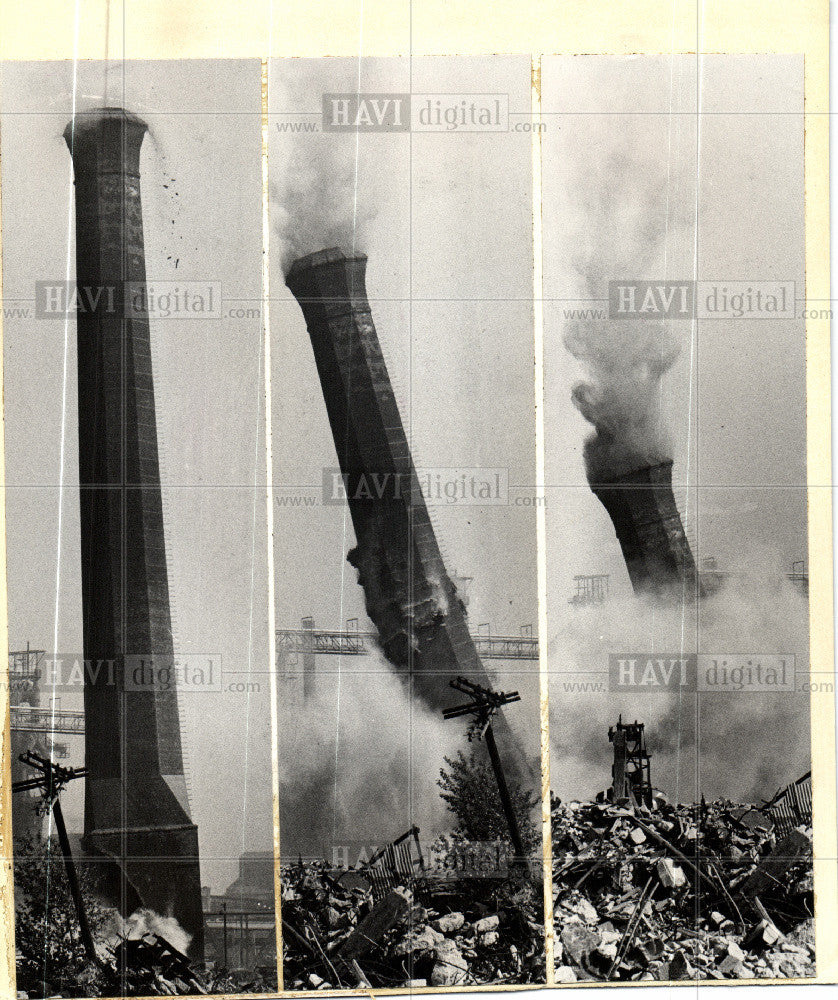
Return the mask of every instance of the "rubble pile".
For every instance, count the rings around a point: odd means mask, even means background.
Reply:
[[[753,807],[725,801],[677,807],[656,796],[653,810],[626,802],[562,803],[554,798],[552,808],[554,922],[557,982],[713,979],[763,979],[807,977],[815,975],[813,922],[812,829],[800,827],[778,834],[769,815]]]
[[[407,879],[375,898],[370,884],[359,871],[337,871],[319,863],[299,863],[283,872],[282,912],[285,989],[313,989],[448,986],[543,982],[545,974],[543,909],[540,881],[520,876],[485,878],[446,878],[425,874]]]
[[[276,968],[253,971],[198,968],[166,938],[153,932],[125,935],[115,944],[97,943],[97,961],[88,963],[68,980],[48,983],[17,974],[17,1000],[44,996],[67,997],[126,997],[258,993],[275,992],[277,988]]]

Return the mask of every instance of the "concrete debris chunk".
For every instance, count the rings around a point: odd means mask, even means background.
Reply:
[[[601,943],[605,945],[618,942],[622,938],[622,934],[616,930],[611,922],[608,921],[601,924],[598,928]]]
[[[579,919],[573,919],[565,924],[561,931],[561,939],[565,955],[578,964],[582,963],[592,951],[596,949],[600,942],[599,934],[585,926]]]
[[[679,949],[672,957],[669,962],[669,978],[672,980],[679,980],[692,979],[696,978],[696,973],[691,964],[685,952]]]
[[[617,957],[618,943],[616,940],[610,940],[606,941],[600,940],[600,942],[596,949],[596,954],[601,957],[612,961]]]
[[[436,930],[444,934],[449,934],[457,931],[461,929],[466,921],[462,912],[451,912],[440,917],[432,921],[431,924]]]
[[[735,978],[740,979],[749,978],[747,967],[741,961],[728,954],[718,966],[719,971],[727,978]]]
[[[742,887],[743,894],[747,896],[762,894],[778,884],[782,884],[787,875],[788,870],[802,858],[812,858],[812,832],[810,828],[799,827],[791,830],[779,841],[769,855],[761,861],[754,872],[750,874]]]
[[[402,888],[395,888],[376,904],[357,925],[340,947],[337,954],[340,959],[346,962],[366,954],[393,927],[409,914],[412,904],[412,896]]]
[[[435,952],[436,960],[431,974],[430,981],[432,986],[454,986],[465,982],[468,970],[468,964],[454,941],[448,939],[444,939],[436,945]]]
[[[787,957],[779,962],[778,971],[780,977],[787,978],[795,978],[814,975],[814,971],[809,964],[801,960],[792,960]]]
[[[669,858],[660,858],[657,864],[657,873],[661,883],[665,888],[676,889],[683,887],[687,881],[686,876],[682,868],[677,865]]]
[[[394,945],[393,954],[397,956],[407,955],[417,952],[424,952],[433,951],[444,938],[442,934],[428,924],[420,929],[411,928],[405,936]]]
[[[589,925],[596,925],[599,921],[599,916],[594,906],[583,896],[572,896],[561,899],[558,905],[564,913],[576,916],[585,923]],[[557,916],[560,916],[560,911],[557,910]]]
[[[746,948],[752,951],[774,946],[783,940],[783,936],[774,923],[770,920],[762,919],[754,926],[745,943]]]
[[[654,936],[646,936],[636,943],[635,947],[642,957],[648,963],[661,958],[664,953],[664,943],[661,938]]]
[[[740,962],[745,960],[745,953],[735,941],[731,941],[728,945],[726,954],[730,957]]]

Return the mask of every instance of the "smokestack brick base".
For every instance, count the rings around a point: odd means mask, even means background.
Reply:
[[[294,262],[285,280],[299,303],[307,323],[358,545],[347,555],[363,587],[367,612],[377,630],[387,660],[411,677],[413,691],[433,710],[449,706],[451,699],[450,681],[460,674],[484,686],[492,686],[467,627],[465,607],[447,572],[426,507],[375,328],[365,288],[366,255],[347,258],[336,248],[315,253]],[[507,761],[518,776],[530,773],[521,747],[500,717],[495,730]],[[387,483],[383,495],[370,495],[369,485]]]
[[[662,599],[691,601],[703,594],[690,546],[685,534],[672,489],[672,460],[616,476],[610,482],[591,482],[591,488],[608,512],[620,544],[634,591],[639,594],[650,594]]]
[[[85,677],[85,848],[101,860],[110,901],[126,915],[139,905],[176,919],[191,937],[190,956],[203,957],[203,932],[197,830],[189,817],[176,689],[170,685],[155,685],[148,674],[137,677],[141,659],[165,667],[174,662],[148,318],[128,312],[128,284],[146,281],[139,170],[140,149],[147,126],[141,119],[116,107],[74,118],[64,133],[74,164],[76,213],[76,283],[96,305],[77,314],[80,507],[84,657],[93,663],[113,661],[116,668]]]

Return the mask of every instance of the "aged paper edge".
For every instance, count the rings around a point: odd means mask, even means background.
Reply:
[[[358,19],[363,6],[365,55],[525,53],[576,54],[792,53],[805,55],[805,190],[806,296],[810,299],[829,299],[828,104],[828,2],[811,0],[790,7],[778,0],[754,0],[669,3],[644,0],[609,8],[607,20],[598,4],[573,1],[559,7],[539,0],[496,0],[491,20],[476,0],[460,0],[455,4],[429,0],[420,5],[374,0],[353,4],[280,2],[253,9],[201,0],[149,0],[140,5],[91,0],[79,8],[49,0],[35,32],[25,5],[4,4],[0,12],[0,58],[12,60],[68,59],[76,37],[78,59],[165,59],[254,57],[263,60],[263,102],[266,98],[265,52],[272,56],[357,56]],[[831,476],[829,320],[806,319],[811,662],[813,672],[833,673]],[[835,982],[838,969],[838,865],[836,861],[835,708],[832,696],[813,697],[811,707],[815,858],[817,978],[793,982]],[[9,771],[10,740],[7,685],[2,685],[3,740],[0,749],[0,910],[0,996],[14,996],[13,902],[10,852],[11,838]],[[0,636],[8,647],[5,563],[5,467],[0,454],[2,602]],[[453,988],[457,993],[540,988],[531,984],[520,986]],[[277,777],[273,774],[275,852],[278,848]],[[543,592],[539,588],[539,634],[544,643]],[[360,990],[323,992],[319,995],[369,995]],[[440,992],[429,989],[386,991],[395,994]],[[546,737],[546,706],[542,703],[542,731]],[[730,981],[702,981],[702,985],[731,985]],[[543,558],[543,537],[539,536],[539,561]],[[267,270],[262,291],[267,297]],[[274,746],[277,720],[272,719]]]

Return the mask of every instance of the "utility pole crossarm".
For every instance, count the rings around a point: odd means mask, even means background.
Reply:
[[[444,710],[442,715],[445,720],[473,715],[478,725],[478,736],[484,737],[498,788],[499,795],[515,852],[515,863],[524,865],[526,853],[496,743],[491,723],[492,717],[501,707],[521,700],[518,692],[496,692],[489,688],[483,687],[463,677],[459,677],[449,683],[452,688],[472,698],[469,702]],[[474,736],[470,733],[469,740]]]
[[[99,965],[99,961],[85,910],[84,902],[60,803],[60,793],[68,782],[86,776],[86,769],[64,767],[30,750],[20,755],[18,760],[40,772],[40,777],[22,780],[13,784],[13,793],[37,788],[41,789],[45,812],[52,812],[64,862],[69,886],[77,916],[83,945],[88,959]]]

